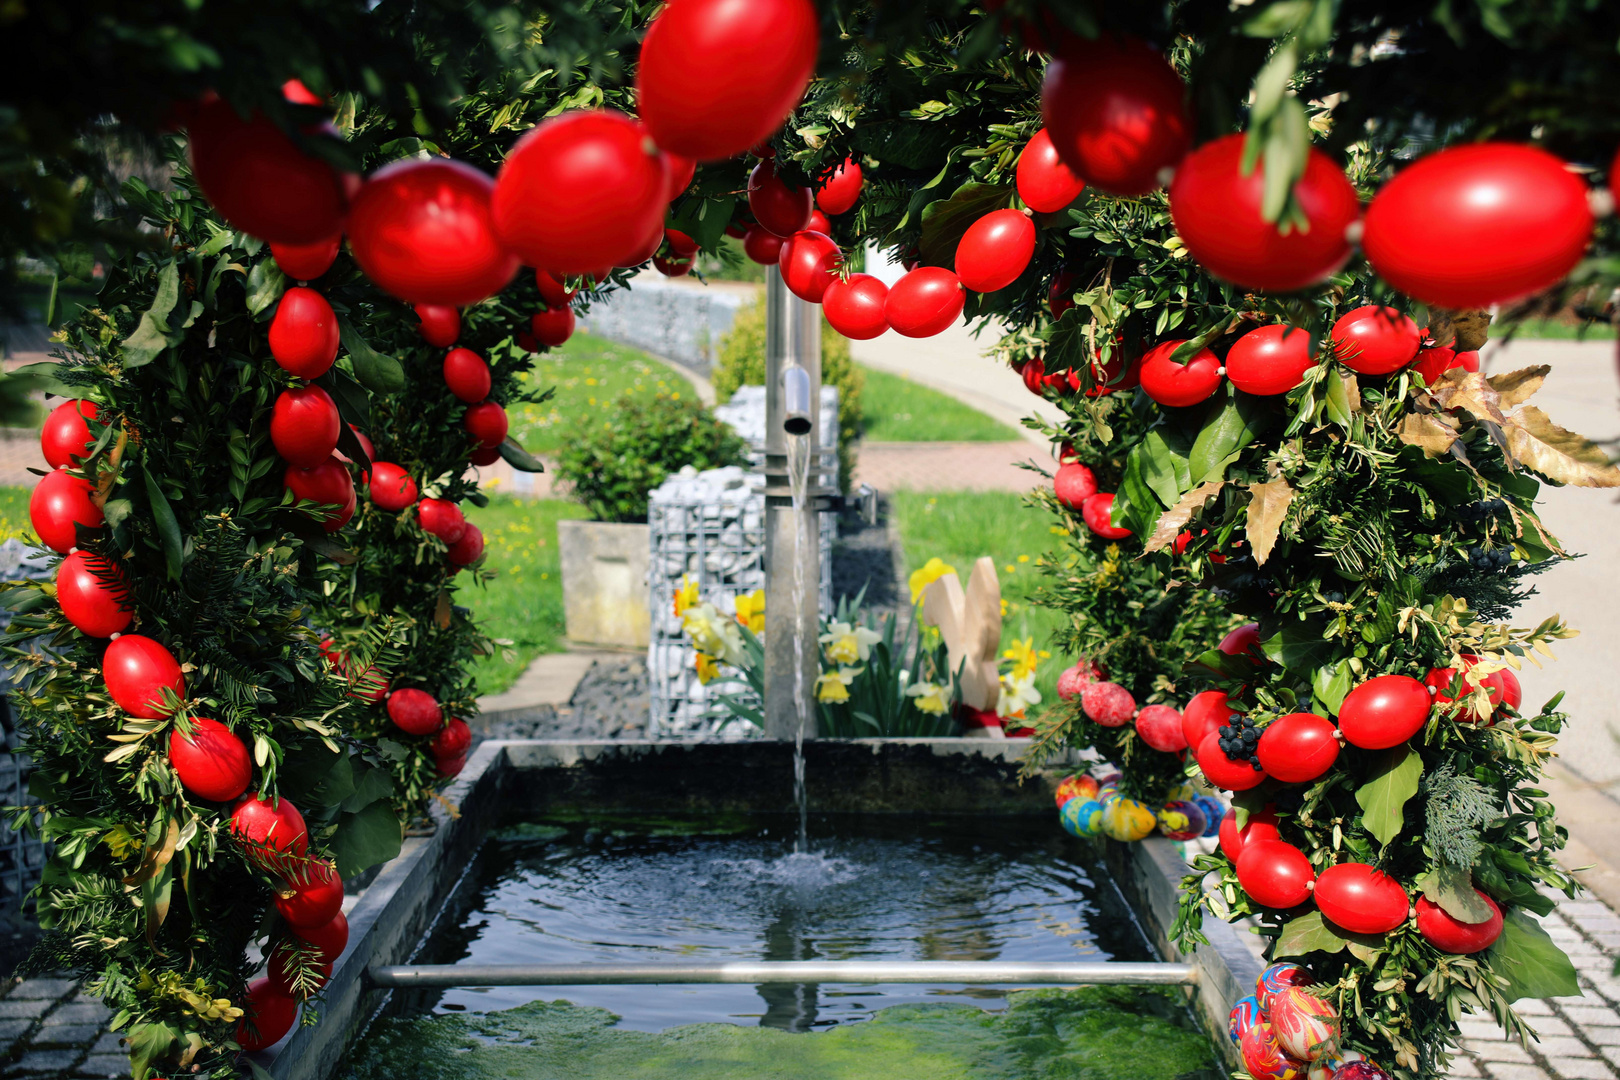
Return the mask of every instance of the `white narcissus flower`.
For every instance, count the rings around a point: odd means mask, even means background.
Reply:
[[[871,646],[882,640],[881,635],[867,627],[855,627],[848,623],[835,621],[828,624],[828,631],[818,638],[819,643],[825,647],[828,660],[834,663],[850,664],[868,661]]]
[[[1004,718],[1023,718],[1028,706],[1040,703],[1042,699],[1041,694],[1034,686],[1035,674],[1031,672],[1024,676],[1016,677],[1011,673],[1003,674],[1001,678],[1002,689],[997,702],[996,711],[997,715]]]
[[[826,672],[819,676],[816,685],[818,700],[824,702],[843,702],[849,700],[849,688],[855,677],[864,672],[863,668],[842,667],[837,670]]]
[[[905,695],[915,699],[915,704],[919,711],[932,715],[943,715],[949,710],[949,687],[925,681],[917,683],[906,688]]]
[[[683,628],[699,651],[734,667],[738,666],[744,657],[740,628],[732,618],[724,615],[711,603],[706,602],[687,609],[683,619]]]

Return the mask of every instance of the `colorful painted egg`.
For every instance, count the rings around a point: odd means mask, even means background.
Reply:
[[[1257,981],[1256,995],[1263,1009],[1269,1010],[1272,996],[1292,987],[1309,986],[1314,984],[1314,980],[1306,970],[1298,964],[1287,962],[1272,964],[1264,970]]]
[[[1264,1022],[1265,1016],[1256,997],[1252,995],[1238,1000],[1229,1014],[1229,1034],[1234,1044],[1240,1044],[1244,1034],[1256,1024]]]
[[[1306,1080],[1337,1080],[1344,1075],[1343,1070],[1353,1063],[1360,1063],[1365,1061],[1364,1055],[1354,1051],[1347,1050],[1326,1055],[1310,1063]]]
[[[1306,1070],[1306,1064],[1284,1053],[1275,1037],[1270,1023],[1262,1021],[1247,1029],[1239,1044],[1244,1065],[1252,1080],[1302,1080]]]
[[[1167,801],[1193,801],[1197,795],[1196,789],[1189,783],[1183,783],[1169,790],[1166,797]]]
[[[1204,810],[1206,821],[1206,828],[1202,836],[1209,837],[1218,835],[1225,812],[1225,805],[1218,799],[1209,795],[1197,794],[1190,799]]]
[[[1158,823],[1161,833],[1171,840],[1184,841],[1196,839],[1202,836],[1207,825],[1203,811],[1196,803],[1178,800],[1168,803],[1157,812]]]
[[[1071,799],[1077,797],[1088,799],[1095,798],[1099,787],[1098,782],[1088,774],[1082,773],[1065,778],[1058,786],[1056,792],[1056,803],[1060,808]]]
[[[1097,781],[1102,785],[1112,785],[1116,787],[1122,778],[1122,774],[1120,770],[1110,765],[1106,765],[1100,772],[1096,774]]]
[[[1364,1060],[1358,1060],[1345,1065],[1333,1074],[1332,1080],[1392,1080],[1389,1073],[1371,1062]]]
[[[1060,822],[1064,830],[1071,835],[1082,838],[1094,837],[1102,831],[1103,806],[1097,800],[1076,797],[1068,801],[1060,810]]]
[[[1336,1048],[1339,1035],[1339,1016],[1333,1004],[1303,988],[1292,987],[1273,994],[1268,1006],[1268,1018],[1278,1042],[1286,1053],[1296,1058],[1310,1061],[1332,1053]]]
[[[1116,797],[1103,804],[1102,827],[1105,834],[1113,839],[1124,842],[1134,842],[1142,839],[1153,832],[1159,820],[1152,808],[1144,802],[1123,797]]]
[[[1118,797],[1118,786],[1117,779],[1104,782],[1100,785],[1095,797],[1100,803],[1105,803],[1114,798]]]

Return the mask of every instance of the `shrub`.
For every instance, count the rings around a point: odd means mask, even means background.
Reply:
[[[557,462],[556,475],[570,486],[574,497],[589,509],[595,521],[643,522],[647,519],[648,493],[672,473],[688,465],[700,470],[747,463],[747,444],[694,398],[659,394],[653,397],[625,394],[605,413],[593,413],[575,421]]]
[[[839,484],[842,489],[849,490],[854,463],[854,443],[859,434],[861,422],[861,393],[865,378],[852,361],[848,341],[823,320],[821,344],[821,376],[823,384],[837,386],[839,393],[838,440]],[[765,381],[765,348],[766,326],[764,300],[762,296],[739,310],[730,330],[721,338],[718,363],[712,379],[718,400],[725,403],[741,385],[763,385]]]

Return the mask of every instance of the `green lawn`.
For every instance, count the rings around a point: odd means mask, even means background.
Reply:
[[[1565,321],[1560,318],[1546,319],[1532,319],[1524,321],[1513,333],[1514,337],[1529,339],[1586,340],[1601,341],[1611,336],[1612,328],[1606,324]],[[1491,338],[1507,337],[1509,328],[1493,326],[1491,328]]]
[[[1014,441],[1021,437],[1018,431],[944,394],[905,376],[862,367],[865,383],[861,396],[865,441],[874,442],[982,441],[995,442]]]
[[[481,694],[499,693],[510,686],[537,654],[561,651],[565,625],[557,536],[557,521],[588,516],[583,507],[570,501],[493,495],[486,509],[465,504],[466,516],[485,533],[487,566],[500,576],[486,588],[473,587],[460,590],[456,600],[468,606],[489,637],[511,641],[494,657],[483,660],[475,669]]]
[[[694,393],[690,384],[676,372],[637,349],[577,331],[563,347],[536,357],[534,369],[525,377],[529,385],[542,389],[555,386],[555,397],[541,405],[525,404],[510,410],[513,437],[531,453],[546,455],[557,451],[573,418],[591,411],[605,409],[624,392]]]
[[[1011,492],[922,492],[900,491],[889,494],[907,563],[906,575],[936,556],[956,568],[965,585],[976,558],[987,554],[994,558],[1004,601],[1003,648],[1012,640],[1033,637],[1036,648],[1051,650],[1050,632],[1063,621],[1059,613],[1029,604],[1028,598],[1038,583],[1037,559],[1054,547],[1053,522],[1049,516],[1024,506],[1022,496]],[[1054,656],[1042,662],[1036,684],[1046,702],[1055,701],[1056,678],[1069,663],[1066,657]]]
[[[32,527],[29,519],[28,504],[33,489],[21,487],[0,487],[0,541],[26,535],[32,540],[38,540],[32,536]]]

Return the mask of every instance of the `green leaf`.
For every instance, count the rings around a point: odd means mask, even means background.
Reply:
[[[1318,615],[1303,621],[1290,621],[1283,624],[1279,631],[1260,643],[1267,656],[1291,671],[1300,672],[1311,671],[1332,660],[1339,646],[1322,638],[1323,622]]]
[[[680,201],[678,208],[671,218],[670,227],[686,233],[694,239],[704,251],[717,250],[721,244],[725,228],[732,218],[737,200],[733,195],[715,196],[711,195],[701,198],[687,198]]]
[[[340,761],[348,759],[346,754],[332,750],[319,740],[313,740],[288,750],[277,769],[278,787],[281,795],[299,804],[319,805],[310,797]],[[353,782],[351,769],[348,784],[352,794]]]
[[[386,801],[376,800],[357,813],[342,815],[331,845],[339,875],[347,878],[397,856],[402,845],[403,829],[398,816]]]
[[[922,226],[919,249],[923,262],[928,265],[951,266],[958,243],[968,228],[987,213],[1007,206],[1013,193],[1010,187],[969,182],[956,190],[949,198],[929,203],[923,210],[921,218]]]
[[[1127,458],[1124,473],[1111,508],[1111,523],[1117,527],[1127,528],[1139,536],[1145,536],[1152,532],[1165,507],[1161,506],[1154,492],[1144,480],[1142,474],[1144,456],[1139,445]]]
[[[23,365],[6,374],[3,378],[20,380],[16,384],[19,394],[35,390],[69,399],[80,399],[88,397],[85,388],[71,386],[60,381],[58,376],[62,368],[58,362],[50,361]]]
[[[1511,909],[1504,913],[1503,933],[1487,952],[1492,971],[1508,980],[1509,985],[1502,991],[1507,1001],[1577,996],[1581,993],[1575,969],[1567,956],[1552,941],[1538,921],[1521,910]]]
[[[1359,399],[1359,389],[1355,384],[1354,376],[1346,376],[1335,367],[1329,369],[1326,378],[1325,411],[1328,419],[1341,426],[1348,427],[1355,409],[1351,399],[1352,391]]]
[[[395,393],[406,389],[406,380],[402,366],[393,358],[378,352],[363,338],[345,315],[337,314],[341,341],[350,358],[357,380],[374,393]]]
[[[1171,448],[1161,429],[1155,428],[1132,453],[1132,457],[1141,455],[1140,472],[1142,481],[1149,487],[1165,507],[1174,507],[1183,493],[1192,487],[1190,466],[1187,455]]]
[[[331,394],[343,420],[364,430],[370,428],[370,398],[365,389],[355,379],[342,369],[334,366],[315,381]]]
[[[354,792],[343,800],[342,809],[345,813],[357,813],[372,803],[390,798],[394,792],[394,786],[388,770],[371,766],[357,760],[352,761]]]
[[[545,472],[543,463],[523,449],[512,437],[508,436],[498,447],[501,457],[515,469],[519,471],[534,473]]]
[[[1336,715],[1352,685],[1352,675],[1348,660],[1340,660],[1335,664],[1319,666],[1312,675],[1312,693],[1315,703],[1326,708],[1329,714]]]
[[[1208,417],[1196,436],[1188,458],[1192,484],[1222,478],[1227,467],[1239,451],[1255,439],[1268,423],[1269,415],[1258,400],[1237,390],[1228,382],[1225,398]]]
[[[1183,341],[1171,354],[1172,363],[1184,364],[1189,363],[1194,355],[1208,346],[1208,344],[1221,336],[1238,320],[1239,315],[1233,314],[1212,324],[1190,339]]]
[[[272,259],[263,259],[252,267],[247,277],[246,301],[249,312],[257,316],[279,300],[287,288],[288,279]]]
[[[1422,758],[1407,743],[1383,752],[1372,777],[1357,790],[1356,798],[1363,811],[1363,826],[1382,844],[1388,844],[1401,833],[1404,822],[1403,807],[1417,793],[1423,769]]]
[[[1329,925],[1319,911],[1313,911],[1290,921],[1283,926],[1272,953],[1273,959],[1302,956],[1312,952],[1321,952],[1331,954],[1343,951],[1347,943],[1346,938],[1335,928]]]
[[[171,331],[167,321],[179,298],[178,268],[174,262],[168,262],[159,273],[157,291],[152,304],[143,314],[135,331],[122,342],[122,363],[127,368],[139,367],[150,363],[166,349],[180,340],[181,336],[177,331]]]
[[[1469,870],[1440,861],[1416,881],[1424,896],[1441,907],[1453,917],[1463,922],[1474,923],[1483,922],[1491,917],[1491,909],[1475,890]]]
[[[167,573],[170,580],[179,581],[182,572],[184,557],[184,544],[183,537],[173,510],[155,478],[143,463],[142,472],[150,506],[165,556]]]
[[[130,1027],[125,1037],[128,1041],[131,1071],[135,1078],[147,1077],[153,1062],[167,1055],[172,1047],[179,1041],[180,1035],[179,1031],[165,1023],[157,1022],[142,1022]]]

